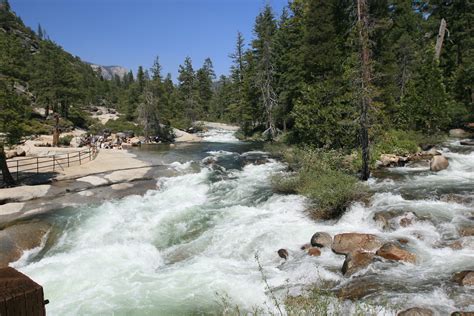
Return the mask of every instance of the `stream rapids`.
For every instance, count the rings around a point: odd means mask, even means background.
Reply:
[[[144,159],[159,160],[178,172],[177,176],[156,179],[156,188],[141,196],[134,195],[96,205],[85,204],[79,208],[65,208],[49,214],[46,219],[53,224],[54,238],[40,249],[25,254],[14,266],[43,286],[49,315],[166,315],[219,314],[221,310],[220,296],[225,298],[245,312],[260,307],[272,310],[274,304],[264,283],[255,258],[256,253],[268,283],[278,296],[299,294],[310,288],[329,282],[337,287],[369,278],[383,287],[366,298],[376,303],[387,302],[400,310],[416,306],[431,308],[441,316],[457,310],[474,310],[473,288],[456,285],[451,280],[453,273],[474,268],[474,237],[460,237],[459,227],[474,224],[474,147],[462,146],[453,141],[446,144],[443,150],[450,163],[449,169],[436,173],[430,172],[428,166],[392,168],[370,179],[369,185],[374,194],[368,206],[354,203],[339,220],[314,222],[305,212],[307,201],[299,195],[281,195],[271,192],[271,177],[286,170],[284,163],[269,158],[261,149],[261,145],[240,142],[228,131],[212,130],[204,135],[204,142],[173,149],[143,148],[137,154]],[[324,248],[320,257],[310,257],[299,249],[316,232],[327,232],[332,235],[348,232],[372,233],[386,240],[408,239],[407,248],[417,256],[417,264],[385,261],[376,262],[351,277],[344,277],[340,271],[345,258]],[[397,225],[386,231],[373,219],[375,212],[411,211],[417,219],[405,227]],[[289,249],[289,258],[286,262],[275,253],[280,248]],[[462,249],[452,249],[448,245],[456,240],[462,244]],[[378,314],[394,315],[394,311],[383,307]]]

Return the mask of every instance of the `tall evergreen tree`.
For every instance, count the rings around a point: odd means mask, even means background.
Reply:
[[[162,67],[159,60],[159,56],[157,56],[151,69],[151,79],[155,81],[159,81],[161,82],[163,80],[161,72],[162,72]]]
[[[184,110],[187,120],[191,122],[196,120],[198,116],[198,107],[196,92],[196,79],[194,70],[192,65],[192,61],[189,56],[185,58],[184,64],[179,66],[178,89],[182,105],[182,109]]]
[[[144,91],[145,83],[146,80],[144,71],[142,66],[139,66],[137,73],[137,81],[138,89],[139,93],[142,93]]]
[[[208,116],[209,114],[210,103],[213,96],[213,81],[215,80],[216,76],[214,71],[212,62],[210,58],[206,58],[206,59],[202,67],[196,73],[196,80],[199,106],[199,110],[204,116]]]
[[[274,116],[274,112],[278,104],[277,96],[275,90],[275,66],[274,43],[274,37],[276,33],[277,26],[271,7],[267,4],[262,12],[257,16],[254,28],[254,32],[256,37],[252,43],[253,52],[257,61],[257,82],[256,82],[261,94],[261,101],[265,110],[266,122],[266,132],[269,138],[273,138],[277,133]]]

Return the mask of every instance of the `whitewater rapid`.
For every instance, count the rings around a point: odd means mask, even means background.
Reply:
[[[243,311],[251,311],[254,307],[274,308],[255,259],[257,253],[268,282],[278,295],[287,293],[296,294],[309,287],[330,281],[340,285],[350,282],[352,278],[343,277],[340,270],[345,258],[324,248],[320,257],[310,257],[299,249],[315,232],[324,231],[333,235],[346,232],[372,233],[388,240],[408,238],[408,249],[418,256],[418,264],[377,262],[355,275],[374,275],[381,284],[388,284],[385,291],[372,297],[379,301],[383,295],[391,304],[405,306],[430,306],[442,314],[462,308],[474,308],[469,291],[444,282],[455,272],[473,268],[474,254],[472,237],[461,238],[464,246],[460,251],[445,246],[447,241],[460,239],[457,229],[459,223],[469,222],[474,205],[440,201],[439,196],[444,193],[473,194],[474,161],[472,152],[458,153],[444,149],[451,162],[448,170],[433,174],[425,169],[396,168],[390,171],[394,176],[371,180],[370,187],[376,191],[369,206],[355,202],[338,221],[314,222],[304,212],[307,201],[302,196],[274,194],[271,189],[271,177],[286,170],[284,163],[269,159],[260,164],[249,163],[249,157],[266,157],[265,153],[257,151],[238,152],[237,147],[220,149],[214,145],[197,159],[168,164],[179,176],[157,179],[156,189],[148,191],[144,196],[129,196],[120,200],[108,201],[99,206],[85,205],[81,209],[61,209],[53,218],[62,229],[55,242],[27,260],[23,259],[14,265],[44,287],[46,298],[50,300],[47,310],[49,315],[168,315],[213,314],[220,312],[220,297],[224,296]],[[373,219],[375,212],[397,210],[415,212],[419,219],[412,225],[385,231]],[[240,144],[231,132],[211,130],[205,137],[205,141]],[[290,260],[284,262],[275,252],[282,247],[290,250]]]

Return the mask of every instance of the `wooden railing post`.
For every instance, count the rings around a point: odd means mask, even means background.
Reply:
[[[81,166],[81,153],[79,150],[79,162]]]
[[[68,154],[67,152],[67,162],[68,168],[70,165],[69,152]]]
[[[16,179],[18,182],[19,178],[19,160],[15,161],[17,162],[16,170],[17,168],[16,173]]]
[[[55,170],[55,155],[53,155],[53,173]]]
[[[37,175],[39,172],[39,157],[36,157],[36,161],[37,171]]]

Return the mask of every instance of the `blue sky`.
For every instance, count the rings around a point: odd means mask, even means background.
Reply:
[[[237,31],[243,32],[247,45],[252,37],[252,30],[256,15],[268,1],[278,17],[289,0],[10,0],[11,8],[35,31],[39,22],[51,38],[69,52],[80,57],[84,60],[103,65],[121,65],[136,72],[139,65],[150,68],[155,57],[159,54],[164,73],[170,72],[176,78],[178,65],[183,63],[184,59],[188,54],[192,58],[194,69],[199,68],[206,57],[211,57],[217,75],[228,73],[230,65],[229,55],[234,48]]]

